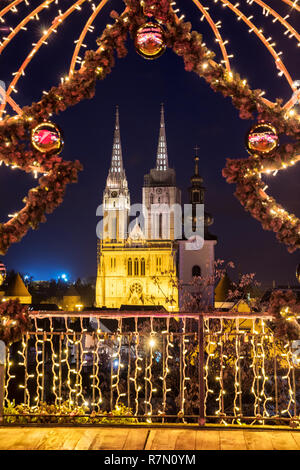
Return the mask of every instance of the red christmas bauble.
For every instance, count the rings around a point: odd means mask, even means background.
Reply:
[[[39,124],[32,130],[31,137],[31,142],[34,148],[42,153],[54,154],[55,152],[56,154],[60,153],[63,147],[63,141],[62,137],[61,132],[58,127],[54,124],[50,122],[44,122]]]
[[[166,47],[165,42],[164,36],[164,32],[161,26],[155,23],[151,22],[147,22],[139,28],[136,34],[135,42],[135,46],[138,53],[143,57],[147,59],[154,59],[160,57],[164,52]]]
[[[247,149],[249,153],[256,154],[267,154],[271,152],[277,148],[279,144],[279,140],[276,128],[270,124],[261,122],[251,128],[247,135],[246,142]]]

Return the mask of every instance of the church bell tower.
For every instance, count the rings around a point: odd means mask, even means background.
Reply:
[[[192,230],[195,231],[197,222],[196,214],[196,210],[197,204],[205,204],[205,195],[206,189],[203,185],[203,179],[199,172],[199,158],[198,153],[199,147],[197,146],[195,147],[194,168],[194,174],[190,179],[191,185],[188,189],[189,195],[189,202],[192,206]],[[208,212],[204,211],[204,239],[217,239],[209,233],[208,227],[213,224],[214,219]]]
[[[178,247],[178,278],[185,287],[185,291],[179,292],[179,302],[180,308],[185,308],[187,298],[195,297],[201,298],[201,308],[205,309],[214,305],[214,287],[209,284],[199,297],[199,285],[195,284],[195,278],[204,279],[206,283],[214,275],[215,251],[215,246],[217,242],[217,237],[209,232],[209,228],[213,223],[213,218],[209,213],[205,211],[205,195],[206,189],[203,184],[203,179],[199,171],[199,163],[198,148],[196,146],[194,160],[194,172],[190,179],[190,187],[188,188],[189,202],[192,206],[192,226],[194,231],[197,223],[197,204],[204,204],[204,236],[203,245],[199,249],[192,246],[190,241],[185,239],[177,241]]]
[[[119,118],[119,110],[117,105],[113,144],[111,164],[109,171],[103,196],[104,221],[103,234],[103,241],[114,240],[122,240],[127,238],[127,231],[130,206],[130,196],[125,172],[123,164]]]
[[[165,124],[164,111],[164,107],[162,103],[161,110],[159,135],[156,161],[156,167],[150,170],[149,174],[144,176],[143,199],[143,203],[145,210],[145,235],[147,239],[169,239],[174,240],[175,236],[175,214],[169,210],[175,204],[181,204],[181,192],[176,186],[176,177],[175,170],[169,167],[167,145]]]

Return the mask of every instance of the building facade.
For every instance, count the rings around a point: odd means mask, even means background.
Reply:
[[[142,191],[143,214],[129,225],[132,229],[128,230],[130,208],[130,196],[123,163],[120,132],[119,113],[117,108],[111,163],[103,196],[103,216],[102,230],[98,244],[98,260],[95,307],[116,308],[133,305],[144,305],[163,306],[168,312],[177,311],[181,308],[179,283],[188,284],[188,280],[194,276],[212,274],[214,258],[214,246],[217,239],[210,235],[207,228],[212,222],[212,218],[205,212],[205,238],[203,248],[192,252],[187,245],[190,241],[181,239],[180,233],[182,229],[182,214],[176,212],[176,208],[181,207],[181,192],[176,183],[176,171],[169,166],[163,104],[161,110],[157,155],[155,168],[151,169],[145,176]],[[195,175],[191,178],[190,199],[191,204],[204,203],[204,189],[202,185],[203,179],[199,176],[198,159],[196,156]],[[196,273],[194,267],[197,263],[199,269]]]

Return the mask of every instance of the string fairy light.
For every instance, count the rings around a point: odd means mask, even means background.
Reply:
[[[186,399],[185,396],[186,386],[186,382],[188,379],[186,376],[186,354],[187,352],[185,344],[186,341],[190,341],[185,337],[186,329],[186,319],[185,317],[182,321],[182,326],[180,338],[181,342],[180,346],[181,356],[180,360],[181,362],[181,373],[180,382],[181,388],[180,399],[181,397],[180,404],[180,412],[184,417],[185,409],[185,403]],[[185,424],[185,421],[183,417],[183,421]]]
[[[278,75],[284,75],[293,91],[293,80],[290,75],[288,71],[282,61],[280,57],[281,54],[276,52],[274,48],[274,44],[270,43],[265,36],[262,31],[262,29],[258,29],[255,24],[251,21],[254,15],[248,17],[236,6],[239,4],[233,5],[229,0],[214,0],[216,4],[219,1],[226,7],[227,7],[240,19],[249,26],[249,33],[254,32],[255,34],[272,55],[275,61],[276,66],[279,70]]]
[[[85,38],[88,31],[92,32],[93,30],[91,25],[108,1],[109,0],[102,0],[98,5],[97,7],[93,9],[93,12],[86,23],[82,30],[78,40],[76,40],[76,44],[71,61],[69,72],[69,75],[72,75],[74,73],[75,65],[77,62],[81,63],[81,59],[80,61],[78,61],[80,48],[83,46],[83,42]]]
[[[166,413],[167,401],[167,394],[169,390],[168,385],[168,377],[170,372],[170,368],[169,361],[172,357],[170,354],[170,347],[173,347],[173,343],[171,341],[170,323],[170,319],[168,317],[166,320],[166,329],[162,331],[163,339],[163,373],[161,378],[162,382],[162,410],[158,412],[163,415],[167,414]]]
[[[25,59],[19,68],[9,85],[6,92],[6,98],[9,97],[12,91],[18,92],[15,87],[17,83],[21,77],[25,72],[25,70],[33,57],[45,42],[48,37],[63,24],[63,21],[76,10],[81,4],[88,0],[78,0],[72,4],[64,13],[60,13],[53,21],[50,27],[48,28],[47,33],[42,35],[42,36]],[[5,106],[5,102],[4,104],[0,104],[0,116]]]
[[[21,115],[21,110],[16,103],[11,97],[12,92],[17,93],[16,85],[20,78],[25,74],[25,70],[30,62],[43,44],[47,44],[47,40],[52,33],[56,33],[58,28],[69,16],[74,11],[80,11],[84,2],[91,6],[92,13],[85,24],[76,43],[70,66],[69,75],[72,75],[75,69],[75,63],[84,68],[84,64],[79,54],[80,47],[86,47],[83,41],[87,33],[93,31],[92,23],[105,5],[108,0],[103,0],[96,6],[89,0],[79,0],[74,2],[70,8],[64,12],[59,10],[50,27],[45,29],[42,36],[38,42],[34,44],[33,48],[18,70],[14,75],[12,82],[8,85],[7,95],[5,103],[0,104],[0,120],[2,120],[2,113],[6,112],[5,107],[7,103],[12,106],[15,112]],[[293,84],[294,83],[289,74],[281,59],[282,51],[276,52],[271,37],[268,38],[263,35],[262,29],[257,28],[251,21],[253,15],[247,16],[238,9],[238,3],[233,4],[227,0],[214,0],[215,4],[220,1],[223,7],[227,7],[236,14],[237,18],[249,25],[249,32],[254,32],[268,49],[275,59],[275,63],[278,68],[278,74],[285,76],[294,91]],[[228,39],[224,40],[219,32],[221,25],[221,21],[214,22],[209,13],[209,7],[205,6],[198,0],[192,0],[202,14],[202,18],[207,20],[216,37],[216,40],[222,51],[223,60],[220,62],[225,64],[225,68],[230,72],[230,64],[229,59],[233,57],[233,54],[228,54],[226,50]],[[285,30],[284,34],[297,39],[300,46],[300,35],[287,20],[289,14],[283,17],[262,0],[247,0],[248,5],[256,4],[261,7],[263,15],[273,17],[274,21],[278,21],[284,26]],[[39,13],[50,6],[53,2],[57,5],[59,0],[45,0],[21,20],[15,28],[11,28],[10,34],[4,40],[0,49],[6,47],[16,34],[22,30],[26,30],[27,23],[33,19],[39,19]],[[4,21],[3,17],[10,11],[15,12],[17,7],[23,0],[17,0],[9,3],[5,8],[0,11],[0,20]],[[291,8],[299,11],[299,7],[296,2],[283,1],[292,7]],[[290,110],[293,104],[287,102],[287,110]],[[125,22],[128,19],[125,13],[121,20]],[[271,102],[264,98],[265,103],[271,104]],[[183,14],[178,20],[179,22],[184,16]],[[30,4],[25,0],[26,5]],[[113,25],[107,25],[108,28]]]
[[[150,336],[150,340],[148,341],[148,345],[146,345],[146,362],[144,379],[145,381],[145,401],[144,399],[145,406],[145,410],[146,420],[149,424],[152,422],[150,417],[152,414],[152,396],[153,390],[152,375],[153,353],[153,348],[155,343],[153,339],[154,335],[153,324],[153,317],[150,317],[150,329],[151,327]],[[149,354],[147,354],[147,349],[149,349]],[[148,359],[149,356],[149,361]]]
[[[138,319],[137,317],[133,320],[135,320],[135,332],[134,330],[135,346],[134,350],[135,352],[135,370],[134,377],[131,379],[134,381],[135,393],[135,411],[134,416],[138,415],[139,411],[139,393],[142,388],[142,386],[138,383],[138,379],[139,373],[142,369],[140,366],[140,361],[144,360],[143,359],[139,354],[139,340],[138,323]]]
[[[0,42],[0,54],[2,54],[4,50],[7,46],[18,33],[22,30],[26,30],[28,29],[24,26],[26,25],[31,21],[35,19],[35,15],[37,14],[44,9],[46,9],[50,7],[48,6],[56,0],[45,0],[37,7],[31,12],[21,21],[13,28],[11,30],[10,34],[6,37],[3,38],[4,40]],[[43,34],[47,34],[47,30],[44,30]],[[17,73],[16,71],[14,74]]]
[[[197,359],[197,334],[188,329],[186,317],[182,318],[180,332],[171,332],[171,321],[175,322],[176,314],[166,317],[161,332],[154,329],[155,313],[149,316],[150,332],[138,331],[138,316],[134,316],[135,328],[129,332],[123,327],[123,317],[117,317],[117,329],[108,333],[101,330],[101,314],[97,316],[97,331],[87,332],[81,314],[77,313],[76,331],[71,326],[71,317],[63,316],[64,329],[57,332],[52,317],[43,312],[43,322],[40,326],[38,315],[34,315],[34,329],[23,336],[17,353],[18,359],[15,367],[11,359],[11,351],[7,350],[7,358],[5,392],[5,403],[9,404],[10,394],[16,385],[16,376],[23,378],[19,386],[23,391],[23,405],[37,412],[44,402],[50,399],[58,409],[67,398],[70,406],[89,406],[91,410],[101,413],[103,392],[107,404],[110,393],[113,398],[110,404],[110,410],[121,410],[122,398],[131,393],[131,387],[124,393],[126,382],[134,384],[135,410],[133,415],[149,423],[155,415],[164,423],[168,419],[166,404],[175,399],[172,383],[178,382],[180,392],[178,396],[176,419],[181,418],[183,422],[190,422],[186,413],[186,406],[190,398],[187,382],[192,379],[187,374],[187,364],[191,359],[187,347],[193,337]],[[243,425],[262,425],[268,421],[283,420],[298,423],[299,419],[296,398],[299,368],[295,365],[291,343],[276,341],[264,318],[254,314],[248,316],[249,327],[241,330],[240,323],[244,317],[236,313],[232,317],[209,314],[204,318],[204,345],[206,358],[204,363],[205,405],[205,416],[224,425],[232,424]],[[100,375],[101,349],[107,347],[111,350],[111,362],[118,360],[113,369],[111,387],[105,390],[99,380]],[[87,357],[93,350],[90,381],[92,397],[91,403],[83,387],[84,368],[87,364]],[[157,388],[163,401],[153,399],[159,374],[153,374],[154,365],[161,368],[162,386]],[[243,362],[250,388],[242,387],[241,366]],[[162,347],[163,360],[153,361],[155,349]],[[128,364],[122,357],[129,357],[128,350],[125,356],[121,351],[130,348],[134,358]],[[209,410],[213,413],[212,402],[217,403],[215,414],[207,416]],[[87,334],[91,338],[90,349],[85,345]],[[145,385],[145,394],[141,393],[141,375]],[[272,377],[270,381],[268,368],[272,366]],[[44,327],[46,317],[49,321],[49,328]],[[12,366],[16,368],[17,375],[12,375]],[[122,367],[127,368],[127,373],[121,374]],[[253,397],[253,401],[249,401],[249,392]],[[145,412],[142,416],[139,409]]]
[[[300,36],[299,34],[288,21],[286,21],[289,16],[291,15],[285,15],[287,16],[283,17],[271,7],[263,1],[261,0],[247,0],[247,2],[250,6],[254,3],[262,7],[263,11],[263,15],[268,16],[269,14],[274,17],[273,22],[279,21],[285,28],[286,30],[284,34],[285,35],[289,34],[289,38],[295,37],[296,38],[298,42],[298,47],[300,44]],[[272,40],[271,36],[267,41]]]
[[[241,417],[242,413],[242,406],[241,393],[242,395],[241,386],[241,360],[240,347],[240,343],[239,318],[235,322],[235,328],[236,332],[235,339],[235,358],[234,365],[235,369],[234,378],[234,386],[235,394],[233,404],[234,416]],[[236,423],[240,424],[239,418]],[[236,404],[238,400],[238,405]]]

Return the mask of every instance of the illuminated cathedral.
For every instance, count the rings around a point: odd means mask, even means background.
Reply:
[[[176,186],[176,171],[169,167],[164,112],[163,104],[161,110],[158,145],[155,168],[151,169],[144,177],[144,184],[142,190],[142,223],[139,217],[130,222],[130,194],[123,161],[120,130],[119,111],[117,106],[111,164],[109,170],[103,195],[103,218],[98,246],[96,293],[96,307],[115,308],[134,305],[159,306],[170,312],[178,311],[182,306],[179,285],[188,287],[194,276],[212,276],[214,264],[214,247],[217,241],[216,237],[210,234],[208,228],[214,220],[208,213],[204,212],[204,242],[199,249],[190,249],[191,241],[178,236],[178,228],[182,223],[182,216],[170,208],[181,207],[181,190]],[[196,154],[194,164],[194,174],[191,179],[191,185],[189,189],[189,202],[193,208],[193,219],[197,204],[204,204],[205,189],[202,178],[199,174],[199,158]],[[213,289],[211,289],[209,302],[213,304]]]

